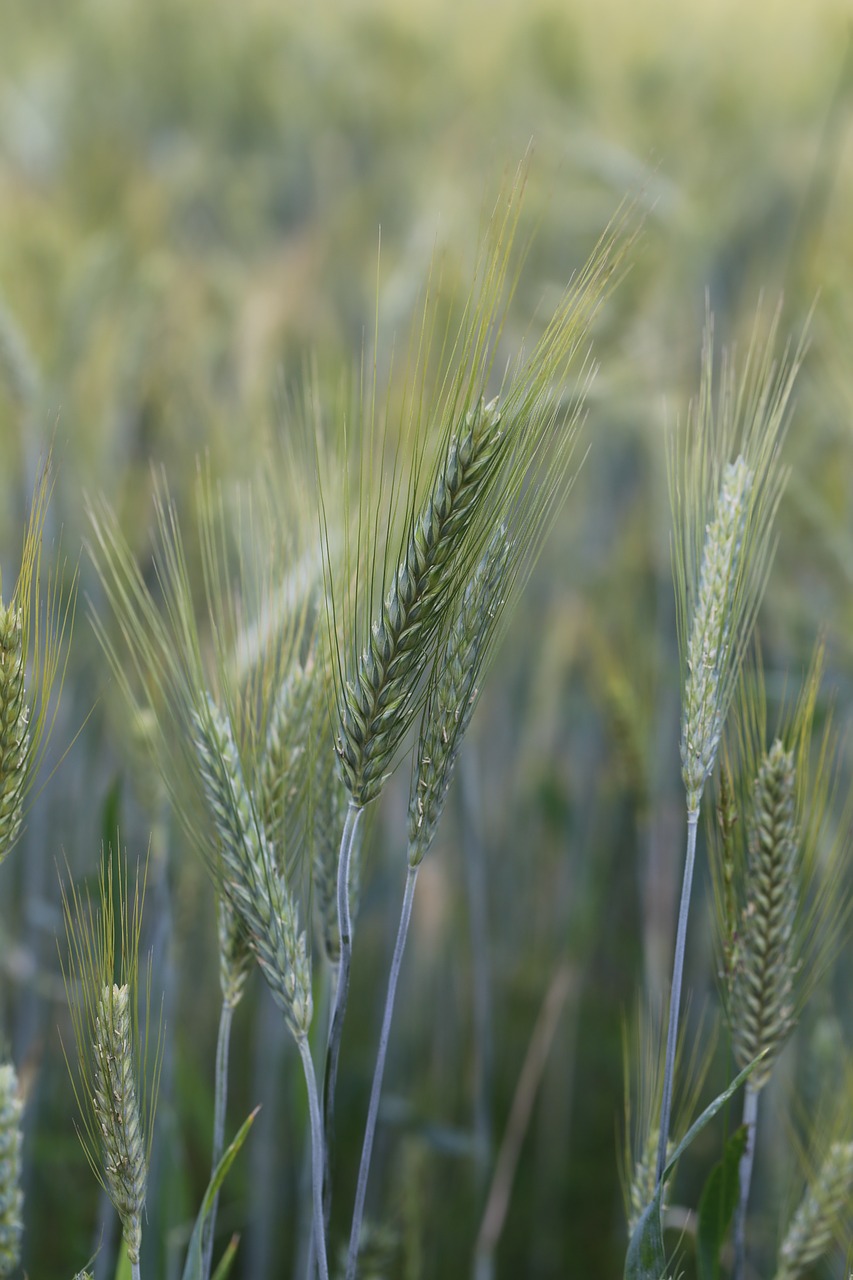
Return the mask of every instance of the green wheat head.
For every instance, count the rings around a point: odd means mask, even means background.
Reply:
[[[120,857],[104,856],[97,906],[72,883],[63,893],[68,960],[62,965],[75,1042],[75,1063],[67,1059],[81,1122],[78,1131],[88,1162],[119,1215],[131,1263],[139,1260],[149,1158],[162,1058],[161,1024],[157,1024],[156,1039],[151,1037],[150,966],[144,983],[140,981],[139,953],[145,880],[137,875],[132,891],[127,866]]]
[[[736,1060],[741,1070],[762,1053],[766,1056],[751,1078],[752,1087],[757,1090],[767,1082],[775,1059],[795,1025],[794,987],[797,963],[797,941],[795,933],[800,897],[799,870],[799,835],[796,823],[796,784],[793,754],[777,738],[764,758],[754,783],[750,813],[746,883],[747,899],[740,918],[738,962],[734,972],[729,1014]]]
[[[633,1019],[624,1021],[622,1038],[623,1068],[623,1139],[618,1155],[620,1181],[629,1237],[652,1199],[657,1185],[657,1157],[665,1052],[665,1028],[660,1011],[638,1002]],[[689,1028],[686,1019],[680,1031],[676,1060],[677,1065],[674,1121],[668,1149],[672,1149],[694,1119],[703,1085],[712,1059],[716,1028],[703,1022],[698,1028]],[[686,1049],[688,1033],[693,1049]]]
[[[775,1280],[796,1280],[808,1273],[812,1265],[830,1248],[853,1198],[853,1141],[830,1143],[825,1157],[798,1207],[780,1248]]]
[[[188,839],[204,861],[225,904],[220,908],[221,980],[233,998],[241,990],[257,932],[247,926],[243,911],[270,887],[287,917],[294,905],[286,881],[295,859],[304,856],[316,734],[297,741],[291,729],[306,730],[295,685],[328,717],[328,677],[322,664],[307,659],[316,646],[316,588],[306,561],[293,578],[288,576],[304,549],[306,516],[294,501],[295,532],[282,518],[277,498],[261,475],[249,491],[240,491],[229,500],[206,472],[200,473],[195,499],[204,601],[193,590],[189,556],[176,509],[163,483],[155,490],[156,535],[154,561],[159,591],[155,597],[108,507],[92,510],[92,553],[104,585],[113,620],[95,617],[95,625],[126,703],[143,710],[157,726],[149,741],[153,759]],[[244,874],[257,873],[258,881],[235,890],[224,869],[240,855]],[[265,952],[280,945],[267,932]],[[271,851],[276,871],[266,867]]]
[[[505,528],[500,528],[466,588],[458,614],[435,664],[425,706],[410,794],[408,817],[408,857],[410,865],[418,865],[430,847],[445,803],[456,760],[478,698],[480,677],[489,654],[489,647],[503,604],[501,593],[506,589],[512,550]]]
[[[763,1088],[813,986],[837,952],[851,908],[845,877],[851,855],[845,820],[832,829],[829,819],[834,807],[836,737],[830,715],[820,736],[813,732],[823,665],[823,645],[819,643],[796,703],[781,706],[774,734],[769,734],[764,675],[757,649],[754,662],[744,667],[738,689],[735,713],[724,747],[716,822],[710,829],[717,932],[726,1011],[738,1066],[744,1067],[761,1053],[766,1056],[749,1081],[754,1089]]]
[[[241,918],[233,909],[226,895],[220,893],[217,903],[217,930],[219,949],[219,979],[223,1002],[231,1008],[236,1008],[242,998],[246,983],[254,966],[254,956],[249,939]]]
[[[42,538],[52,482],[49,461],[39,476],[24,540],[20,572],[10,597],[4,602],[3,584],[0,576],[0,861],[6,857],[18,839],[22,826],[27,794],[34,782],[45,753],[56,713],[68,655],[68,640],[73,623],[74,588],[63,602],[60,571],[48,572],[45,585],[42,580]]]
[[[623,223],[616,223],[568,290],[532,351],[520,354],[496,383],[494,365],[515,280],[512,265],[523,185],[523,173],[496,207],[458,332],[435,336],[435,309],[428,303],[411,347],[397,427],[388,408],[379,422],[375,385],[353,434],[360,437],[360,460],[344,466],[343,478],[324,480],[324,513],[332,485],[340,483],[343,497],[334,506],[347,512],[343,553],[335,556],[326,537],[330,636],[337,709],[336,743],[342,776],[354,803],[362,807],[377,796],[423,703],[425,683],[475,570],[497,526],[523,529],[522,513],[529,517],[514,570],[531,565],[572,475],[570,466],[590,375],[587,347],[590,323],[620,261],[626,242]],[[385,478],[387,456],[393,457],[390,480]]]
[[[297,905],[257,814],[244,779],[240,758],[229,722],[209,697],[205,706],[195,714],[194,739],[200,775],[209,810],[209,816],[217,836],[221,864],[217,874],[219,885],[242,928],[274,997],[296,1038],[307,1034],[312,1016],[311,972],[304,933],[299,932]]]
[[[131,995],[127,985],[106,984],[98,1001],[94,1030],[93,1075],[93,1106],[100,1128],[104,1180],[123,1227],[128,1256],[133,1263],[139,1261],[147,1177],[147,1158],[133,1072],[134,1058],[132,1032]]]
[[[853,1222],[853,1134],[851,1103],[853,1077],[848,1057],[842,1066],[843,1078],[834,1080],[828,1098],[824,1095],[818,1102],[815,1111],[806,1116],[807,1151],[796,1142],[806,1172],[805,1187],[793,1211],[779,1247],[774,1280],[797,1280],[812,1273],[815,1264],[837,1243],[848,1246]]]
[[[673,561],[683,686],[681,741],[682,771],[689,813],[698,812],[705,785],[715,765],[721,734],[763,591],[773,552],[773,522],[787,476],[779,458],[787,426],[788,404],[803,350],[774,359],[778,326],[778,314],[763,343],[756,330],[739,373],[732,359],[724,356],[716,390],[713,326],[710,317],[706,327],[700,391],[670,452],[669,483],[674,522]]]

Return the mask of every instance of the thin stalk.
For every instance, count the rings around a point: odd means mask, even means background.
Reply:
[[[334,1132],[334,1099],[342,1034],[348,996],[352,947],[352,929],[350,905],[349,876],[352,854],[364,808],[350,801],[342,835],[338,865],[337,888],[337,900],[340,952],[337,983],[329,1030],[324,1073],[324,1112],[323,1179],[324,1224],[328,1226],[331,1203],[330,1156]]]
[[[131,1262],[131,1270],[132,1280],[141,1280],[141,1275],[140,1262]]]
[[[569,996],[577,987],[578,975],[565,961],[553,975],[536,1020],[513,1097],[475,1247],[473,1273],[476,1280],[490,1280],[495,1271],[494,1261],[496,1248],[505,1223],[524,1139],[528,1131],[536,1097],[547,1062],[562,1010]]]
[[[470,753],[463,753],[460,764],[460,791],[464,837],[462,844],[468,897],[470,938],[472,962],[472,997],[474,1066],[474,1129],[476,1137],[477,1187],[478,1195],[485,1196],[492,1159],[491,1103],[492,1083],[492,1031],[488,925],[488,881],[484,845],[477,815],[480,811],[477,780]]]
[[[303,1066],[308,1096],[312,1147],[312,1172],[314,1243],[320,1280],[329,1280],[325,1235],[323,1196],[324,1152],[323,1124],[313,1060],[307,1036],[303,1034],[297,1037],[297,1043]]]
[[[688,810],[687,846],[677,930],[670,1003],[660,1130],[657,1164],[657,1183],[661,1180],[665,1166],[670,1123],[674,1072],[684,960],[685,956],[687,924],[693,877],[699,810]]]
[[[228,1001],[223,1001],[220,1015],[215,1066],[215,1098],[212,1155],[212,1171],[215,1171],[223,1153],[227,1102],[228,1070],[230,1039],[234,1008]],[[204,1238],[202,1278],[207,1280],[211,1273],[212,1257],[218,1201],[218,1191],[213,1200],[209,1216],[205,1225]]]
[[[345,1275],[345,1280],[355,1280],[359,1247],[371,1158],[396,992],[411,916],[414,893],[420,863],[408,867],[406,883],[397,935],[389,977],[376,1063],[373,1078],[359,1171]]]
[[[747,1129],[747,1140],[746,1147],[739,1166],[739,1180],[740,1192],[735,1229],[735,1260],[732,1280],[743,1280],[746,1260],[746,1217],[755,1151],[759,1092],[747,1081],[744,1099],[743,1122]]]
[[[293,1275],[302,1276],[307,1280],[313,1280],[315,1272],[315,1260],[313,1238],[313,1229],[308,1228],[308,1215],[301,1210],[299,1216],[300,1227],[298,1235]],[[328,1039],[332,1005],[337,981],[337,963],[324,965],[320,996],[315,1008],[315,1022]],[[310,1147],[306,1146],[300,1178],[299,1193],[300,1202],[304,1208],[312,1194],[312,1164]],[[328,1230],[328,1221],[326,1217],[326,1196],[328,1188],[324,1182],[324,1221]]]

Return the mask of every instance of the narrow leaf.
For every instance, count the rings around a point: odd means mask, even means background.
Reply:
[[[260,1108],[252,1111],[225,1152],[212,1175],[196,1221],[190,1243],[182,1280],[203,1280],[203,1255],[202,1244],[204,1225],[210,1212],[216,1195],[230,1167],[244,1142]]]
[[[728,1231],[738,1201],[739,1187],[739,1164],[746,1147],[747,1137],[747,1127],[741,1125],[726,1143],[722,1159],[714,1167],[707,1180],[700,1199],[698,1214],[697,1255],[699,1280],[720,1280],[720,1252]]]
[[[237,1253],[240,1237],[236,1234],[231,1238],[213,1275],[212,1280],[226,1280],[230,1273]]]
[[[661,1222],[661,1203],[663,1186],[678,1160],[694,1139],[714,1117],[749,1076],[765,1055],[763,1053],[738,1074],[732,1082],[700,1115],[674,1150],[664,1171],[663,1177],[652,1200],[638,1221],[631,1238],[626,1255],[624,1280],[666,1280],[666,1263]]]

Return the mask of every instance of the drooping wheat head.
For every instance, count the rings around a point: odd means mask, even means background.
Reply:
[[[383,494],[382,465],[374,459],[375,411],[368,413],[355,504],[345,495],[343,509],[355,508],[348,548],[341,562],[327,555],[330,609],[329,624],[337,697],[337,746],[343,776],[354,804],[361,807],[376,797],[421,706],[426,678],[466,587],[496,527],[528,507],[530,532],[524,539],[524,558],[531,563],[570,480],[570,464],[590,372],[586,351],[590,322],[626,247],[622,222],[615,224],[565,295],[533,350],[507,363],[501,383],[490,386],[508,300],[514,286],[510,273],[523,182],[522,177],[497,207],[459,332],[442,343],[437,384],[430,381],[430,345],[434,317],[427,303],[397,437],[390,442],[395,461],[389,494]],[[370,485],[365,457],[381,478]]]
[[[236,1008],[242,998],[246,983],[254,966],[254,955],[242,919],[233,909],[227,896],[220,892],[217,902],[217,932],[219,948],[219,979],[223,1002],[232,1009]]]
[[[226,711],[254,788],[275,699],[304,645],[310,621],[312,591],[322,579],[322,564],[316,556],[316,580],[304,564],[289,586],[286,580],[303,550],[305,529],[292,530],[278,508],[262,471],[252,486],[225,493],[206,468],[200,468],[192,498],[197,520],[188,543],[164,478],[155,475],[152,572],[146,575],[119,528],[115,515],[104,502],[90,507],[92,538],[89,549],[98,571],[112,618],[93,613],[93,622],[126,705],[153,718],[157,730],[149,735],[150,750],[185,832],[196,845],[205,803],[199,784],[191,727],[194,711],[204,704],[209,689]],[[190,559],[201,567],[195,576]],[[200,576],[203,596],[194,584]]]
[[[445,803],[456,760],[478,698],[480,677],[489,652],[489,644],[503,604],[501,593],[506,587],[505,577],[512,550],[504,527],[495,536],[464,593],[460,610],[438,655],[426,702],[410,792],[408,819],[408,859],[411,867],[420,863],[431,844]]]
[[[22,1143],[21,1120],[23,1108],[16,1071],[11,1064],[0,1065],[0,1276],[12,1275],[20,1261],[23,1226],[23,1193],[21,1189],[21,1151]]]
[[[245,783],[243,771],[230,723],[209,696],[204,706],[195,713],[194,740],[199,769],[211,821],[216,832],[221,863],[217,878],[221,889],[242,926],[266,980],[295,1037],[306,1036],[312,1016],[311,972],[304,933],[299,931],[297,906],[284,872],[280,870]]]
[[[409,724],[424,668],[423,656],[431,653],[433,637],[443,602],[449,597],[448,581],[452,579],[453,561],[473,523],[477,501],[494,478],[504,437],[497,405],[481,403],[466,413],[458,437],[454,436],[427,503],[417,517],[403,557],[353,677],[344,686],[338,747],[343,776],[355,803],[363,806],[377,795],[393,761],[401,739]]]

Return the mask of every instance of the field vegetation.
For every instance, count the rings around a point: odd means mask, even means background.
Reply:
[[[61,1278],[528,1277],[846,1278],[853,1269],[853,790],[853,28],[846,3],[440,0],[290,5],[280,0],[6,0],[0,24],[0,1235],[0,1275]]]

